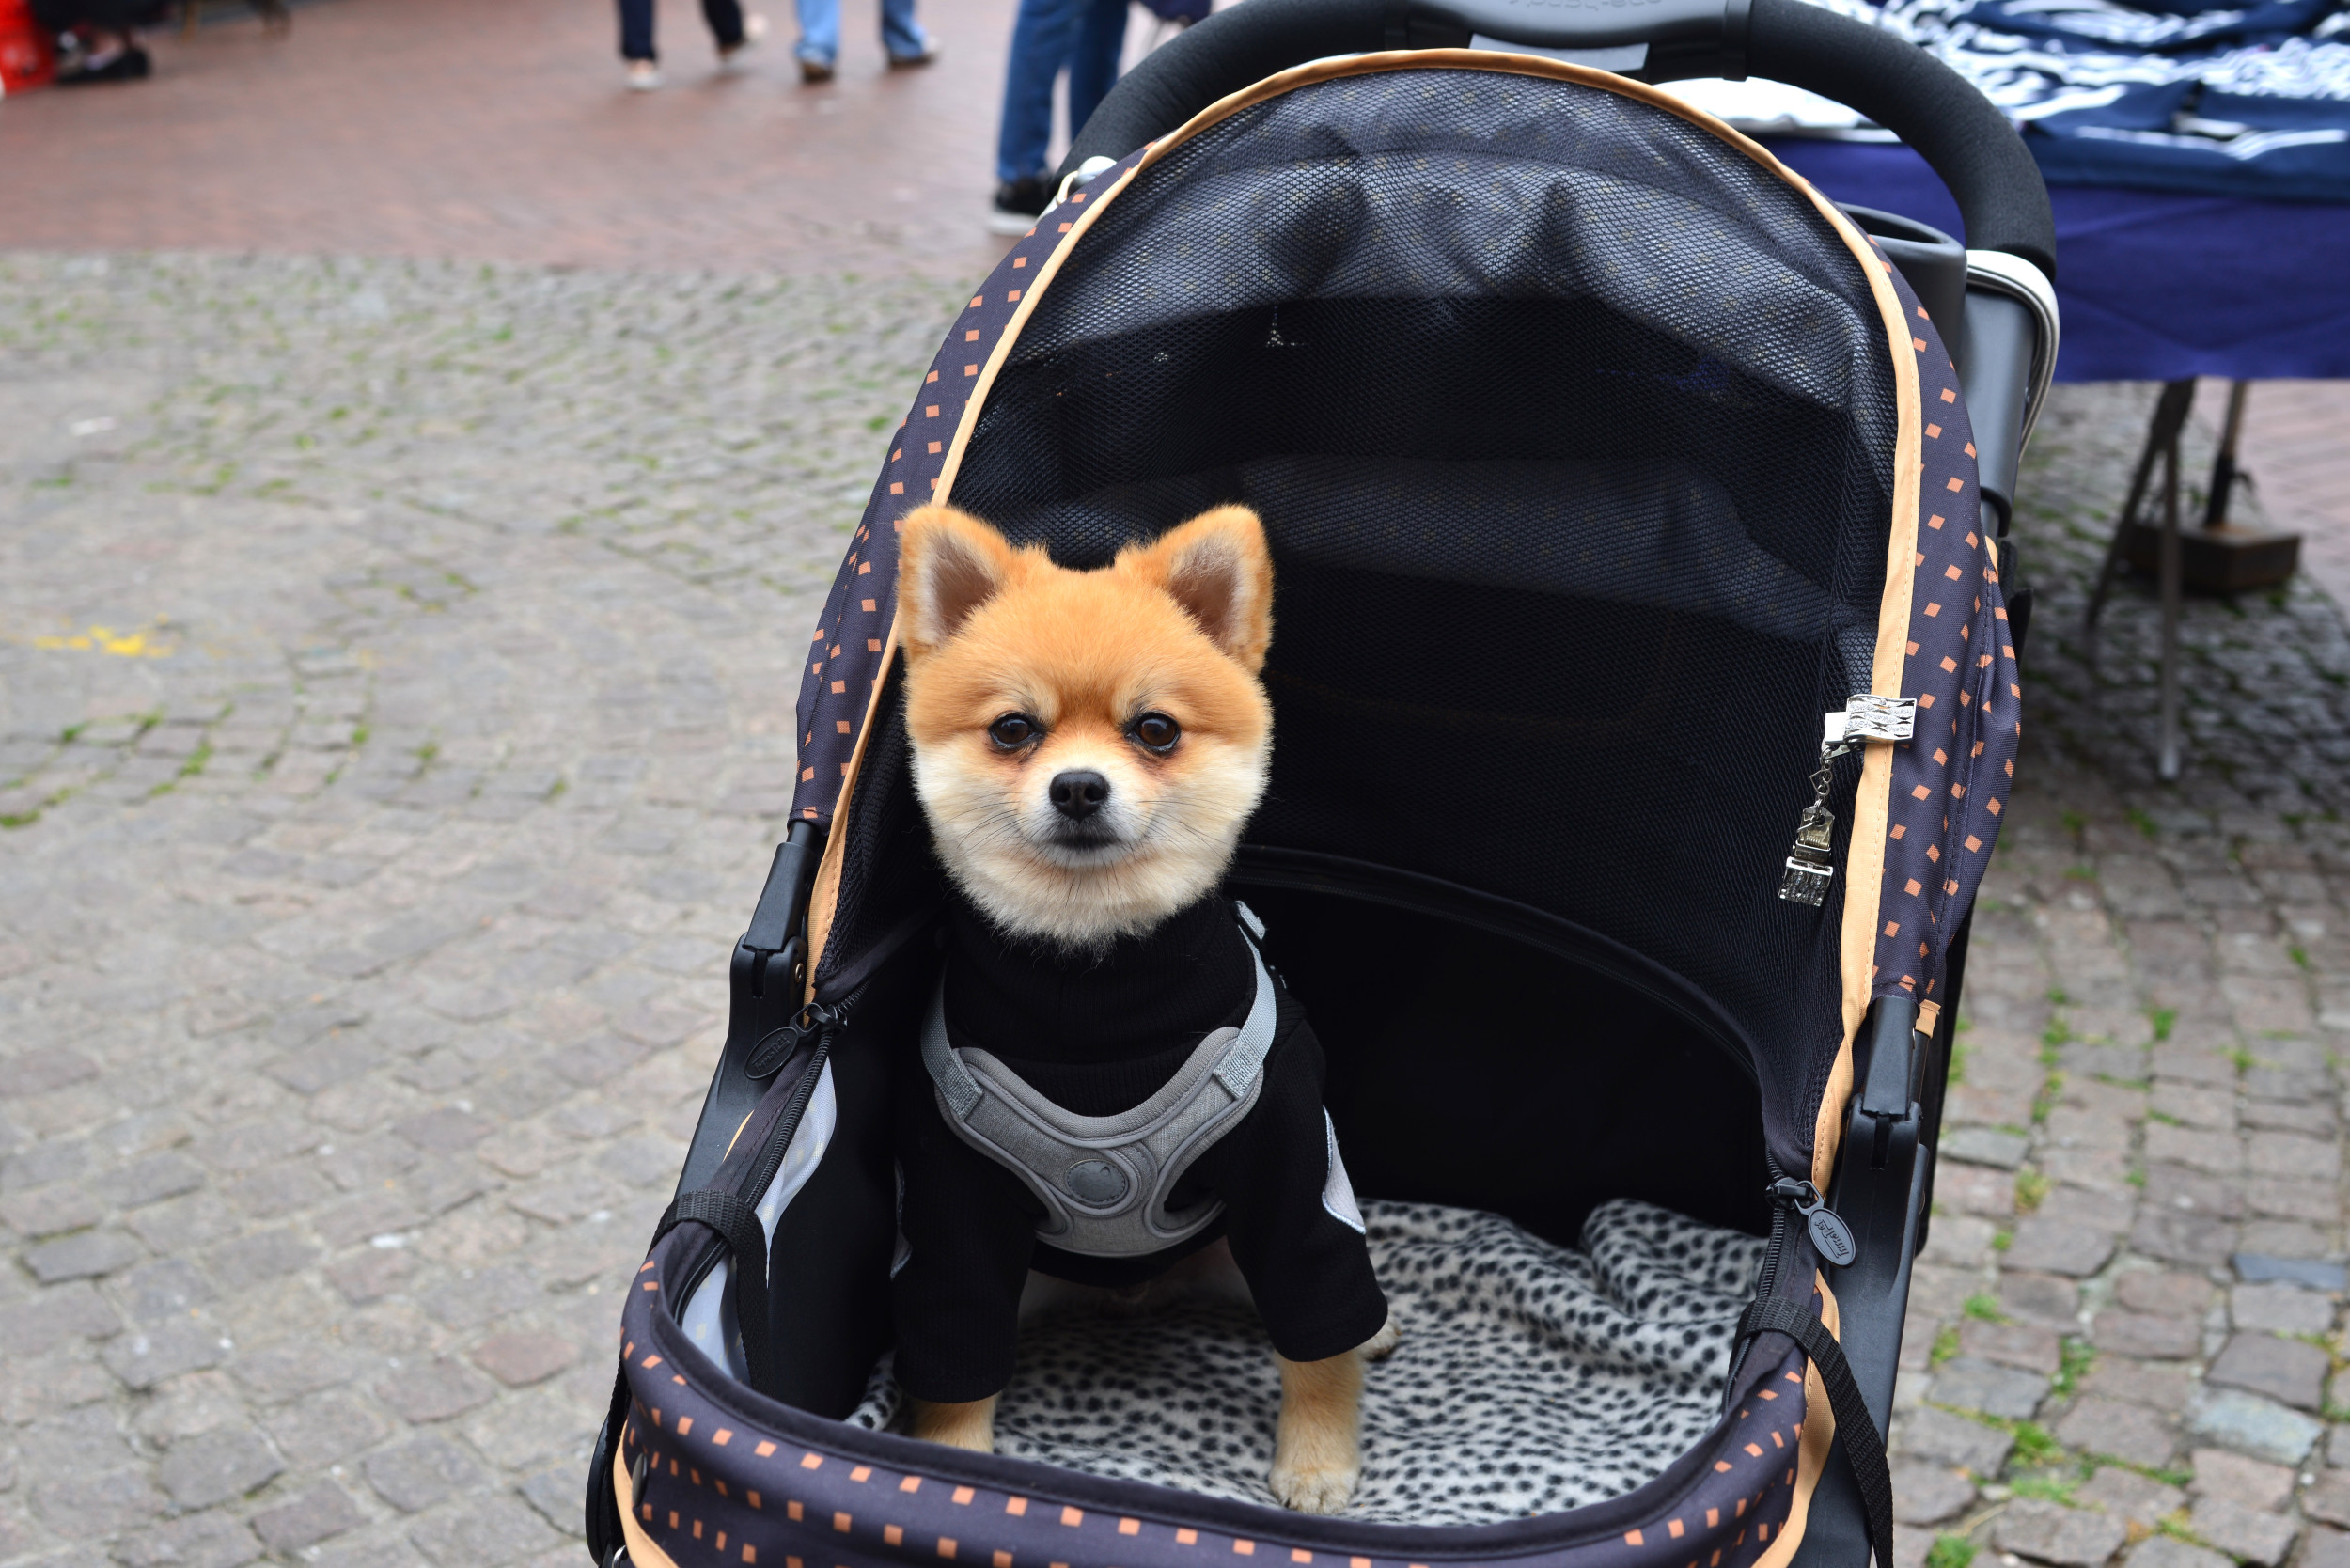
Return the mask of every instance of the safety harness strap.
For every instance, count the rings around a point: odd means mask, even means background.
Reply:
[[[1892,1494],[1885,1439],[1869,1412],[1841,1345],[1810,1308],[1781,1297],[1753,1301],[1741,1322],[1738,1338],[1741,1346],[1760,1333],[1784,1333],[1797,1343],[1820,1373],[1836,1423],[1836,1429],[1861,1496],[1872,1544],[1879,1568],[1893,1568],[1893,1529]]]
[[[731,1255],[730,1284],[750,1387],[765,1394],[775,1391],[769,1361],[768,1257],[766,1233],[754,1206],[736,1195],[713,1187],[681,1194],[663,1217],[655,1241],[680,1222],[696,1222],[709,1227],[726,1242]]]

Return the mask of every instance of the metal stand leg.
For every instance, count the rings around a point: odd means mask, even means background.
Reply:
[[[2178,626],[2182,606],[2182,550],[2180,535],[2180,455],[2175,433],[2164,454],[2159,572],[2161,612],[2158,775],[2164,782],[2176,781],[2181,773],[2179,719]]]
[[[2238,478],[2238,449],[2250,382],[2239,379],[2232,383],[2219,447],[2216,457],[2202,526],[2207,530],[2222,529],[2227,524],[2232,492]]]
[[[2164,384],[2124,505],[2121,510],[2085,615],[2085,629],[2092,632],[2104,606],[2113,576],[2123,558],[2127,532],[2138,516],[2156,462],[2168,453],[2175,465],[2180,436],[2193,402],[2196,383],[2191,377]]]

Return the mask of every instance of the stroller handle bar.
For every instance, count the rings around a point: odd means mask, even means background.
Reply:
[[[1762,77],[1814,91],[1859,112],[1919,151],[1950,190],[1963,215],[1967,246],[2014,256],[2054,278],[2055,226],[2046,189],[2032,156],[2000,112],[1964,78],[1924,51],[1889,33],[1800,0],[1248,0],[1212,15],[1153,52],[1120,81],[1077,134],[1062,166],[1063,177],[1092,157],[1116,158],[1180,126],[1201,109],[1281,70],[1330,55],[1411,48],[1468,47],[1475,39],[1558,53],[1653,83],[1700,76]]]

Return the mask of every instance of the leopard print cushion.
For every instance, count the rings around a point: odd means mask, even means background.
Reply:
[[[1618,1200],[1592,1212],[1579,1251],[1553,1245],[1492,1214],[1374,1200],[1363,1205],[1373,1262],[1403,1338],[1392,1356],[1369,1370],[1365,1400],[1363,1479],[1345,1516],[1381,1523],[1463,1526],[1559,1512],[1627,1493],[1661,1472],[1716,1424],[1731,1341],[1765,1244],[1759,1237],[1710,1228],[1647,1203]],[[1279,1381],[1263,1331],[1244,1308],[1193,1303],[1138,1316],[1064,1310],[1023,1328],[1016,1373],[997,1410],[997,1451],[1073,1469],[1265,1504]],[[885,1356],[852,1422],[888,1427],[902,1404]]]

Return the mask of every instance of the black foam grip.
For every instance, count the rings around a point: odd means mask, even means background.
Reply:
[[[1755,1300],[1740,1323],[1740,1342],[1761,1333],[1781,1333],[1793,1339],[1819,1371],[1836,1423],[1836,1432],[1862,1497],[1872,1549],[1880,1568],[1893,1568],[1893,1529],[1892,1494],[1885,1438],[1871,1416],[1841,1346],[1810,1307],[1781,1298]]]
[[[1892,132],[1922,156],[1950,189],[1961,212],[1968,247],[2004,252],[2030,262],[2053,280],[2056,267],[2054,219],[2044,182],[2028,148],[1998,109],[1961,75],[1923,50],[1888,32],[1800,0],[1752,0],[1747,45],[1750,74],[1806,88],[1846,105]]]
[[[1966,81],[1929,54],[1896,36],[1799,0],[1751,0],[1743,53],[1748,73],[1808,88],[1845,104],[1896,133],[1923,155],[1952,192],[1963,215],[1968,245],[2016,255],[2054,277],[2054,224],[2044,184],[2030,154],[2001,114]],[[1153,52],[1121,80],[1077,134],[1061,168],[1064,175],[1090,157],[1119,158],[1183,124],[1202,108],[1289,67],[1332,55],[1454,39],[1411,17],[1404,0],[1251,0],[1210,16]],[[1737,69],[1738,40],[1725,37],[1724,53],[1713,65],[1684,55],[1672,74]]]

